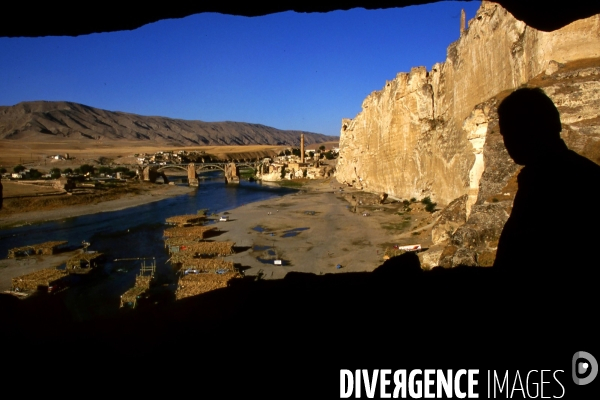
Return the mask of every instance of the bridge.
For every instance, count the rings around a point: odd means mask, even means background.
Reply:
[[[193,163],[171,164],[162,165],[154,164],[150,164],[142,165],[142,167],[151,166],[158,167],[156,171],[163,171],[167,169],[179,169],[187,171],[190,164],[195,166],[196,173],[199,173],[217,169],[226,172],[226,165],[232,164],[232,162],[212,162],[210,163]],[[255,169],[259,166],[260,162],[233,162],[238,167],[246,167],[250,168]]]
[[[190,163],[168,164],[163,165],[157,164],[111,164],[110,168],[123,167],[134,169],[139,167],[143,168],[150,167],[156,167],[156,170],[160,172],[169,169],[180,169],[187,172],[189,165],[194,165],[197,173],[205,172],[217,169],[224,171],[226,171],[226,165],[232,164],[232,162],[212,162],[210,163]],[[256,162],[233,162],[238,167],[246,167],[256,169],[262,163],[254,161]]]
[[[254,162],[221,162],[199,163],[159,164],[136,164],[134,168],[137,169],[138,176],[145,181],[156,182],[157,177],[162,177],[164,182],[168,184],[169,180],[163,171],[170,169],[178,169],[186,172],[189,185],[194,186],[198,186],[198,175],[203,172],[218,170],[224,171],[225,183],[239,183],[240,179],[240,167],[245,167],[255,169],[259,168],[261,162],[258,161]],[[126,166],[112,164],[111,167]],[[133,165],[127,165],[128,169]]]

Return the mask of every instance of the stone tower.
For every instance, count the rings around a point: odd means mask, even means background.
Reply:
[[[301,146],[300,150],[301,156],[301,163],[304,163],[305,152],[304,147],[304,134],[301,134]]]

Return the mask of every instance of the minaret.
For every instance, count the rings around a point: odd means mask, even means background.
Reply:
[[[301,155],[301,163],[304,163],[305,152],[304,147],[304,134],[301,134],[301,147],[300,151]]]

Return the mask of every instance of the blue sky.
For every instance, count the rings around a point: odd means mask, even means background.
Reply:
[[[288,12],[253,18],[208,13],[157,22],[131,31],[95,34],[76,37],[0,38],[0,105],[13,105],[21,101],[48,100],[71,101],[109,110],[202,121],[234,121],[258,123],[282,129],[295,129],[338,136],[342,118],[353,118],[360,111],[363,99],[371,92],[380,89],[399,72],[408,72],[413,66],[426,66],[428,71],[434,63],[445,61],[447,45],[459,38],[460,9],[464,7],[468,19],[473,18],[480,2],[448,2],[384,10],[356,10],[301,14]]]

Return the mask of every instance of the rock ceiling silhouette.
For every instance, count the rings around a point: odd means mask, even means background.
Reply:
[[[291,10],[299,12],[324,12],[336,10],[347,10],[352,8],[379,9],[434,3],[441,0],[349,1],[323,1],[316,3],[294,0],[283,3],[258,5],[254,3],[243,4],[228,0],[211,3],[199,3],[169,2],[147,3],[142,7],[133,7],[125,8],[122,3],[110,0],[95,4],[91,3],[84,7],[81,2],[68,1],[64,2],[45,2],[32,5],[26,2],[16,2],[4,8],[4,12],[0,14],[0,37],[74,36],[93,33],[135,29],[146,24],[169,18],[180,18],[203,12],[217,12],[225,14],[248,16],[258,16]],[[555,3],[549,3],[545,0],[496,0],[518,19],[539,30],[552,31],[579,19],[584,18],[600,13],[600,2],[577,1]]]

